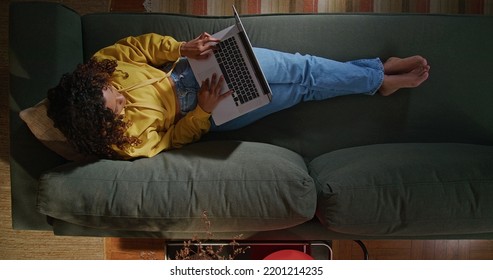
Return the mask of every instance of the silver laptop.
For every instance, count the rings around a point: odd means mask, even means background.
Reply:
[[[221,101],[212,113],[212,117],[216,125],[220,125],[269,103],[272,97],[270,88],[255,56],[249,39],[242,24],[238,14],[234,6],[233,9],[236,24],[211,35],[222,41],[217,44],[218,46],[208,58],[199,60],[193,59],[189,59],[189,63],[198,82],[211,78],[213,73],[216,73],[218,77],[224,75],[225,81],[222,90],[222,94],[232,90],[233,92],[231,96]]]

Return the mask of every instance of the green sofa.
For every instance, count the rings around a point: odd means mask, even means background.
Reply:
[[[49,230],[58,235],[69,235],[187,239],[204,229],[202,214],[206,210],[215,238],[230,238],[239,234],[248,239],[267,240],[392,239],[437,238],[493,238],[493,32],[493,17],[407,14],[366,14],[266,15],[244,16],[244,23],[254,45],[290,52],[308,53],[343,61],[357,58],[424,55],[432,66],[430,78],[420,88],[404,90],[390,97],[346,96],[320,102],[307,102],[267,117],[241,130],[209,134],[197,143],[150,158],[131,161],[98,160],[69,162],[39,142],[19,116],[19,112],[41,101],[64,73],[69,72],[99,49],[127,36],[154,32],[173,36],[179,40],[190,40],[204,31],[212,33],[232,24],[233,17],[204,17],[163,14],[108,13],[81,15],[59,4],[47,3],[13,2],[10,7],[10,112],[12,211],[14,229]]]

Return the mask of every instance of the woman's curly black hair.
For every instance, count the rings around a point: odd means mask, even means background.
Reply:
[[[114,145],[122,150],[139,143],[138,138],[125,136],[125,132],[131,124],[123,120],[123,116],[118,116],[111,110],[106,107],[102,90],[110,86],[111,78],[117,67],[117,62],[113,60],[105,60],[99,61],[92,59],[86,63],[78,65],[74,72],[63,75],[58,85],[48,91],[48,98],[49,102],[48,115],[54,122],[56,128],[60,130],[71,144],[80,152],[87,155],[94,155],[103,158],[120,158],[112,147]]]

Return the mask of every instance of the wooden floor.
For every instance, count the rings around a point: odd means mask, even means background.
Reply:
[[[144,0],[111,0],[110,3],[110,11],[113,12],[145,12],[145,9],[143,5]]]
[[[369,252],[369,259],[374,260],[493,260],[493,240],[392,240],[386,241],[362,240]],[[105,258],[112,260],[138,260],[161,259],[165,259],[165,241],[160,239],[136,239],[114,238],[105,238]],[[360,260],[364,259],[364,255],[359,245],[355,242],[351,240],[343,240],[339,241],[333,241],[332,245],[333,253],[333,259],[338,260]]]
[[[376,260],[489,260],[493,259],[493,240],[399,240],[397,241],[363,241],[369,252],[369,258]],[[342,259],[346,260],[353,259],[363,259],[363,253],[359,246],[354,242],[348,241],[337,241],[333,242],[334,259]]]

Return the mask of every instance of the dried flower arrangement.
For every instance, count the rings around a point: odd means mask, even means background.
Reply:
[[[203,211],[201,217],[204,222],[205,228],[205,238],[201,240],[198,236],[194,236],[191,240],[184,241],[183,248],[176,252],[175,259],[178,260],[234,260],[238,255],[243,254],[251,247],[249,246],[243,247],[239,247],[240,245],[236,240],[241,238],[241,235],[234,237],[230,243],[217,245],[210,244],[211,240],[213,240],[212,225],[210,220],[209,220],[207,211]],[[224,249],[228,246],[227,250]]]

